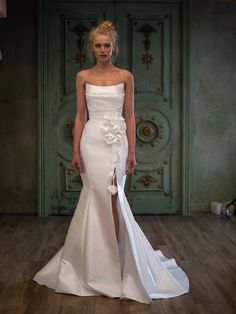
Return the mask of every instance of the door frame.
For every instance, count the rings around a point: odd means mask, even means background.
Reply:
[[[184,216],[188,216],[191,214],[190,209],[190,159],[190,99],[189,95],[190,87],[190,78],[189,74],[190,70],[190,50],[189,27],[189,0],[169,0],[165,3],[182,3],[182,19],[183,23],[182,28],[182,70],[183,76],[182,85],[181,120],[182,124],[181,129],[181,151],[182,155],[181,170],[181,209],[182,207],[181,214]],[[45,127],[43,123],[44,121],[44,110],[47,100],[48,91],[47,88],[47,61],[47,3],[54,1],[46,0],[38,0],[38,35],[37,62],[38,82],[37,86],[38,94],[37,98],[38,114],[38,159],[37,163],[38,167],[38,216],[47,216],[47,211],[45,207],[45,201],[44,192],[47,188],[47,183],[45,179],[44,172],[47,154],[45,142]],[[141,3],[145,1],[133,0],[129,0],[129,3]],[[153,0],[149,3],[163,3],[163,1]],[[117,3],[123,3],[127,1],[114,1]],[[114,2],[110,0],[103,0],[103,2]],[[90,2],[102,2],[98,0],[94,0]],[[66,0],[62,1],[56,1],[59,2],[67,2]],[[80,3],[85,1],[76,1]]]

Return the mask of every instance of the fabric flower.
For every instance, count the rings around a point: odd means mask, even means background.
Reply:
[[[113,143],[119,144],[121,138],[126,131],[126,125],[122,116],[112,116],[104,115],[104,124],[102,128],[102,132],[104,136],[105,142],[108,144],[115,144]]]
[[[120,158],[119,160],[118,146],[123,135],[125,134],[126,130],[126,124],[124,118],[120,115],[111,115],[106,114],[105,116],[104,114],[104,123],[101,129],[104,136],[104,139],[107,144],[111,144],[112,148],[111,170],[111,171],[108,175],[108,177],[111,181],[111,185],[108,185],[107,189],[112,195],[116,194],[118,190],[116,184],[115,186],[116,169],[119,163]]]

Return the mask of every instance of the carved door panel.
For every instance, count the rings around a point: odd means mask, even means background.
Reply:
[[[113,20],[114,5],[107,3],[58,3],[50,2],[48,6],[48,67],[47,92],[48,98],[46,102],[44,114],[45,136],[44,134],[45,156],[45,175],[44,206],[46,214],[72,214],[76,206],[82,186],[82,182],[80,177],[71,167],[71,162],[73,149],[73,133],[75,110],[75,83],[76,73],[82,68],[88,68],[92,66],[92,62],[89,58],[87,51],[88,32],[92,27],[108,17]]]
[[[47,39],[45,43],[47,50],[47,62],[44,68],[45,99],[42,112],[43,130],[42,152],[41,197],[41,213],[46,215],[57,214],[72,214],[76,206],[82,186],[81,178],[71,168],[72,149],[75,108],[75,76],[79,69],[91,67],[92,63],[88,58],[87,47],[88,33],[92,26],[105,19],[115,21],[119,34],[119,54],[116,65],[129,69],[133,72],[135,81],[135,108],[137,135],[136,155],[138,164],[136,172],[127,178],[126,191],[130,205],[134,213],[177,213],[180,209],[180,172],[180,140],[181,136],[180,127],[181,120],[180,113],[181,94],[180,73],[181,64],[180,49],[180,33],[179,8],[177,4],[120,3],[110,2],[103,3],[97,2],[92,3],[72,2],[49,2],[47,13]]]
[[[181,87],[180,71],[181,67],[181,56],[180,52],[181,42],[180,35],[181,29],[179,4],[175,3],[169,4],[123,3],[117,5],[117,18],[116,22],[119,28],[121,47],[119,57],[119,63],[122,67],[131,69],[135,80],[135,108],[137,137],[136,146],[137,169],[128,179],[126,188],[128,199],[134,213],[175,213],[180,212],[181,174],[180,164],[181,154],[181,119],[180,115]]]

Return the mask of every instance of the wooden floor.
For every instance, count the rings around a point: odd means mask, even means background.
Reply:
[[[218,313],[223,314],[236,313],[236,216],[229,221],[222,216],[216,216],[209,214],[195,214],[190,217],[172,216],[135,216],[137,221],[155,249],[160,249],[168,257],[175,257],[176,261],[185,271],[188,275],[190,280],[190,292],[184,296],[168,299],[154,300],[152,304],[148,305],[132,301],[121,301],[117,299],[111,299],[104,297],[80,297],[56,293],[52,290],[33,282],[32,277],[56,252],[63,244],[71,217],[48,217],[42,218],[31,216],[10,216],[6,215],[0,216],[0,313],[9,314],[19,314],[24,313],[37,314],[89,314],[93,313],[100,314],[117,314],[136,313],[140,314],[163,313]]]

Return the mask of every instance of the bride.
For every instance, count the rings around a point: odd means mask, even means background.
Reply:
[[[76,81],[77,107],[74,130],[74,150],[72,164],[73,168],[80,173],[83,183],[83,188],[63,246],[45,266],[35,275],[34,280],[40,284],[53,288],[57,292],[68,293],[80,296],[105,295],[112,298],[129,299],[144,303],[150,303],[152,299],[175,297],[188,292],[189,288],[189,281],[183,270],[178,266],[173,258],[167,259],[161,252],[153,249],[134,218],[124,193],[124,187],[127,174],[133,172],[136,165],[135,154],[134,86],[132,73],[112,65],[112,57],[117,51],[117,33],[111,22],[104,21],[90,31],[89,38],[90,49],[96,60],[96,65],[88,70],[81,71],[77,74]]]

